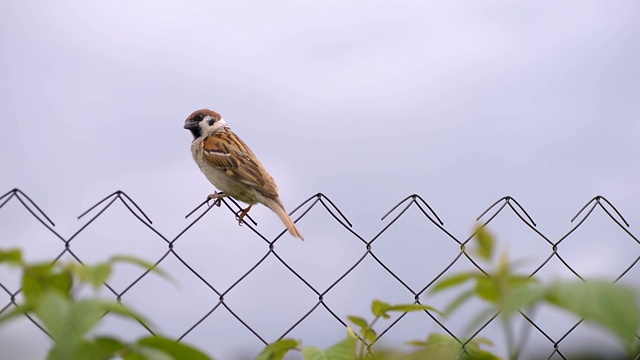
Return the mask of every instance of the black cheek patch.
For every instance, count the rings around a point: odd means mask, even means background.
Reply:
[[[196,128],[191,128],[190,130],[194,138],[194,139],[199,137],[201,136],[201,132],[200,127],[194,127]]]
[[[214,118],[213,118],[208,121],[209,126],[212,126],[216,121],[216,119]]]

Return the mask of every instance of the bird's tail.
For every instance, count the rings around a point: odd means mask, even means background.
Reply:
[[[293,221],[289,216],[285,210],[282,204],[278,198],[265,198],[265,202],[264,204],[277,214],[281,220],[285,225],[290,233],[295,237],[299,238],[302,240],[304,240],[301,234],[295,225]]]

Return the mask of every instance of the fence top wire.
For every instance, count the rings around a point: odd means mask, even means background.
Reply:
[[[217,310],[223,308],[265,346],[272,339],[268,339],[251,326],[226,300],[226,296],[270,258],[274,259],[296,278],[317,299],[306,312],[292,323],[278,338],[283,338],[289,335],[317,309],[322,307],[340,326],[347,327],[346,320],[325,300],[328,294],[367,259],[371,260],[387,273],[409,293],[414,303],[420,303],[420,298],[457,263],[464,258],[482,273],[489,275],[464,248],[480,229],[487,226],[507,208],[533,233],[548,245],[548,255],[529,275],[534,276],[554,258],[558,260],[576,277],[584,279],[559,252],[560,245],[590,218],[597,207],[628,237],[640,245],[638,238],[630,232],[628,222],[610,201],[599,195],[586,202],[569,221],[574,225],[565,234],[556,239],[551,239],[537,229],[537,224],[521,204],[511,196],[505,196],[497,200],[480,213],[476,220],[479,224],[476,232],[461,240],[452,234],[430,204],[418,194],[412,194],[397,202],[382,216],[383,226],[372,238],[366,239],[354,230],[350,221],[330,198],[321,193],[314,194],[295,207],[291,214],[297,223],[318,206],[327,212],[335,222],[343,228],[348,236],[356,238],[362,246],[361,252],[356,261],[327,286],[323,288],[313,285],[307,280],[276,251],[275,244],[286,232],[286,228],[271,239],[258,231],[256,221],[247,215],[242,222],[259,238],[267,244],[267,249],[263,256],[226,288],[218,288],[186,261],[174,246],[189,230],[214,208],[214,204],[207,201],[202,202],[185,216],[191,221],[173,237],[164,235],[155,228],[152,221],[135,201],[120,189],[104,197],[77,217],[85,222],[69,237],[65,238],[56,231],[54,222],[32,199],[16,187],[0,196],[0,212],[10,200],[18,201],[40,224],[62,242],[63,246],[58,254],[52,254],[51,258],[57,261],[66,253],[81,264],[83,259],[74,251],[73,241],[116,202],[120,202],[135,219],[165,243],[164,252],[153,263],[153,267],[159,266],[171,256],[197,278],[218,299],[190,327],[176,338],[181,340],[191,333]],[[417,208],[427,223],[432,225],[447,238],[456,243],[459,248],[457,255],[420,288],[413,288],[375,253],[372,244],[413,207]],[[574,322],[562,336],[553,336],[546,331],[529,316],[521,312],[522,317],[531,328],[549,342],[549,358],[556,357],[567,359],[560,347],[563,342],[583,321]],[[464,340],[429,311],[425,310],[426,315],[440,329],[459,341],[463,348],[496,319],[497,313],[478,327],[472,335]],[[138,276],[120,291],[105,282],[106,288],[119,302],[151,272],[150,268]],[[5,293],[10,299],[4,304],[0,303],[0,315],[17,305],[17,297],[21,289],[11,289],[0,280],[0,293]],[[234,214],[242,208],[233,198],[223,198],[221,204],[230,212]],[[612,281],[617,282],[634,268],[640,260],[640,246],[637,258]],[[407,313],[401,315],[381,330],[379,338],[383,338]],[[47,332],[35,319],[26,316],[40,331]],[[370,349],[373,344],[364,339],[360,339]],[[141,323],[150,334],[154,332]]]

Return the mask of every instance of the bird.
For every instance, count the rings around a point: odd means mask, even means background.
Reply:
[[[276,183],[247,145],[233,132],[219,113],[208,109],[200,109],[190,114],[184,124],[184,128],[190,131],[193,136],[191,147],[191,153],[197,165],[205,176],[220,192],[215,192],[208,196],[208,200],[215,200],[214,204],[220,205],[221,199],[228,196],[250,205],[236,214],[240,224],[253,205],[260,203],[275,212],[292,235],[303,240],[303,237],[292,220],[284,209]]]

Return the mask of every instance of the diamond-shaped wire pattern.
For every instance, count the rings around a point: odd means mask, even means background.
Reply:
[[[174,237],[166,236],[158,231],[140,207],[125,192],[117,191],[101,200],[79,216],[85,223],[67,239],[56,231],[54,223],[28,196],[18,189],[13,189],[0,197],[0,212],[9,201],[18,201],[53,237],[60,240],[60,250],[50,255],[52,259],[72,258],[81,263],[83,259],[73,249],[78,235],[87,229],[116,202],[123,204],[129,215],[138,221],[161,248],[161,256],[151,261],[157,266],[170,261],[182,267],[177,283],[184,281],[198,288],[198,292],[208,294],[202,298],[213,300],[199,315],[184,318],[195,319],[176,336],[177,340],[187,339],[200,328],[215,326],[216,314],[232,317],[239,327],[263,344],[294,334],[296,330],[319,313],[323,314],[339,327],[347,327],[347,320],[331,301],[332,291],[367,263],[397,282],[397,289],[404,291],[403,298],[418,303],[435,282],[462,262],[469,264],[481,272],[486,273],[471,253],[465,252],[465,247],[473,237],[458,238],[451,233],[428,203],[417,194],[409,195],[392,207],[382,220],[387,222],[372,238],[367,239],[353,230],[350,222],[330,199],[321,193],[313,195],[299,205],[293,212],[294,220],[299,221],[312,211],[325,211],[331,216],[326,218],[339,228],[342,240],[351,242],[360,249],[335,279],[327,279],[321,287],[306,279],[291,265],[283,251],[276,251],[276,244],[287,231],[282,231],[272,240],[256,230],[256,223],[247,215],[245,224],[266,246],[264,253],[256,257],[240,275],[228,284],[221,285],[189,263],[185,253],[181,253],[180,244],[194,226],[212,209],[214,205],[203,202],[186,217],[193,216],[193,220]],[[449,263],[440,270],[429,275],[419,287],[411,286],[388,265],[376,248],[376,242],[412,208],[416,208],[424,222],[459,250]],[[544,260],[534,266],[531,276],[538,274],[553,261],[558,262],[576,278],[584,278],[563,255],[563,246],[569,237],[588,220],[597,207],[627,237],[638,245],[630,263],[610,281],[617,282],[633,271],[638,271],[640,258],[640,240],[628,230],[629,224],[612,204],[602,196],[597,196],[587,202],[571,220],[575,226],[557,240],[551,239],[537,229],[537,225],[521,204],[508,195],[491,204],[476,220],[482,225],[488,225],[507,207],[533,236],[540,240],[537,246],[547,248]],[[259,330],[263,326],[253,325],[262,320],[251,317],[251,312],[228,300],[236,292],[240,292],[243,283],[255,283],[247,279],[275,266],[288,276],[287,282],[298,284],[305,297],[312,299],[304,310],[287,317],[289,323],[274,337]],[[524,322],[547,343],[547,357],[567,359],[563,341],[582,324],[582,320],[564,325],[569,329],[560,336],[552,335],[526,313],[521,313]],[[126,305],[130,293],[150,276],[151,271],[145,271],[121,288],[105,283],[105,292]],[[18,303],[20,289],[11,288],[4,279],[0,278],[0,301],[10,300],[0,304],[0,315],[8,311]],[[437,331],[447,333],[457,339],[462,339],[462,335],[452,330],[434,314],[426,311],[426,318]],[[381,340],[408,314],[403,314],[394,319],[379,331]],[[497,314],[478,328],[467,342],[460,341],[463,347],[494,321]],[[241,207],[228,197],[221,203],[234,213]],[[35,327],[46,333],[35,319],[28,318]],[[171,311],[180,315],[181,306],[176,306]],[[153,330],[145,326],[145,332],[153,334]],[[153,313],[145,315],[153,321]],[[0,239],[5,237],[0,227]],[[194,310],[185,305],[182,310]]]

